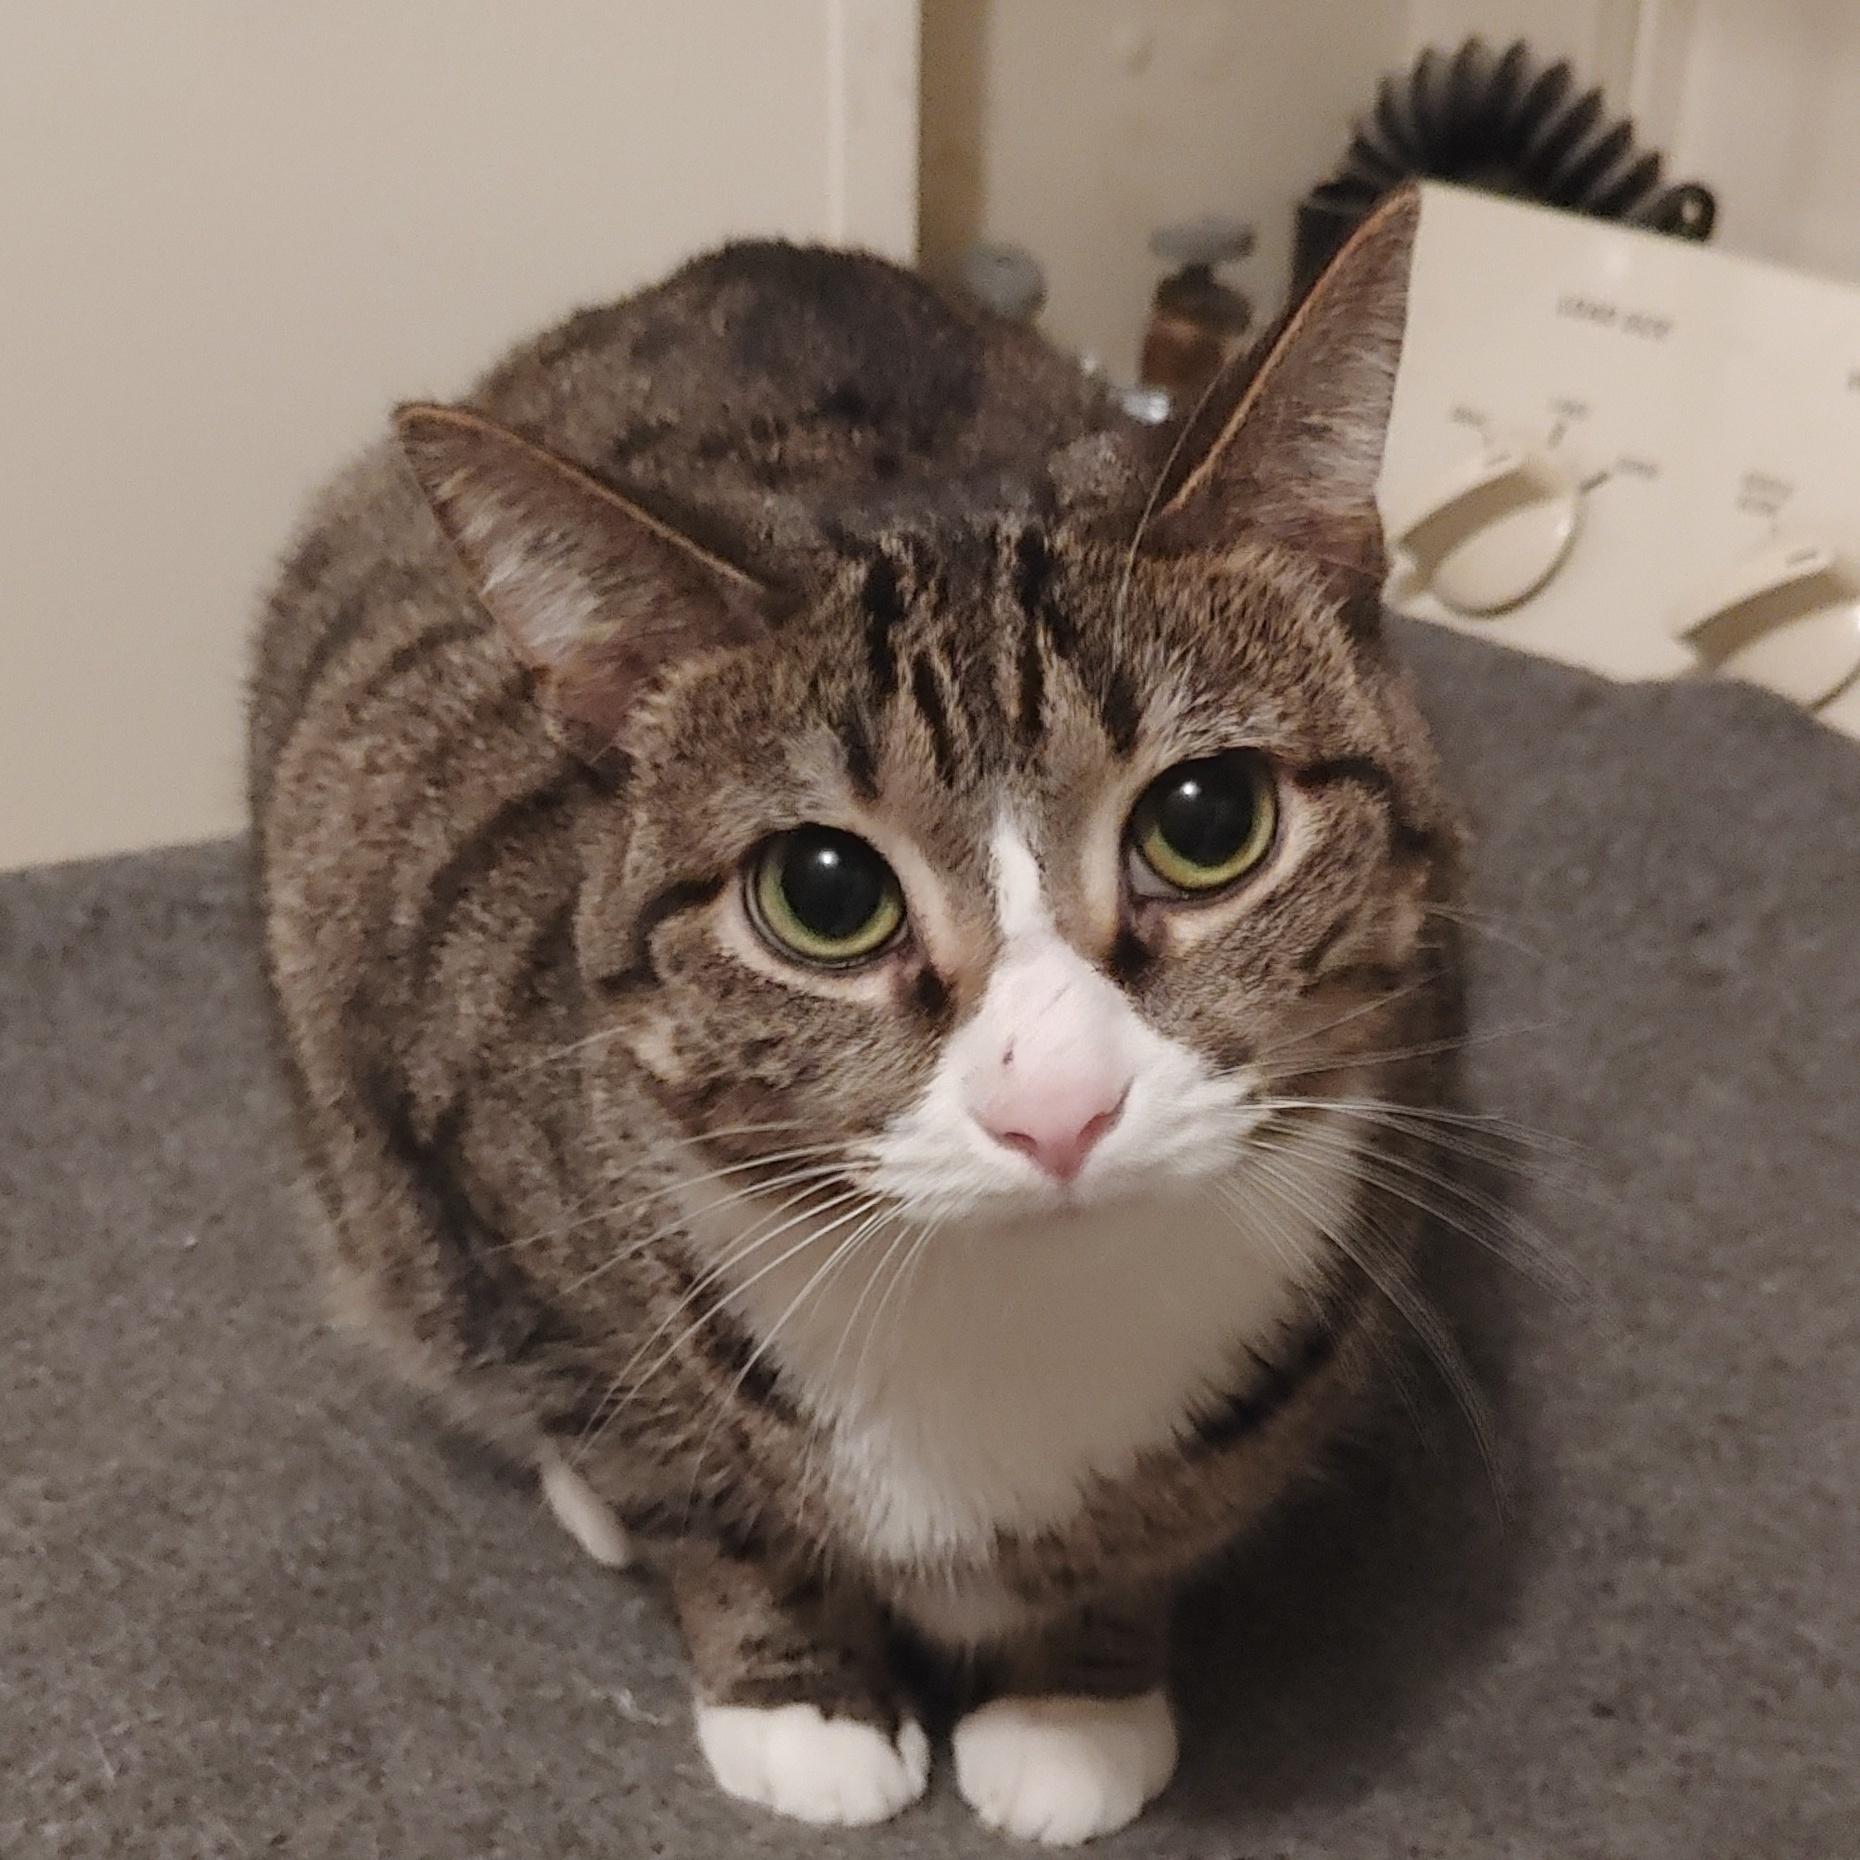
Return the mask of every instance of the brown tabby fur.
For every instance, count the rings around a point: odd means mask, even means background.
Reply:
[[[1314,1322],[1271,1363],[1237,1359],[1231,1399],[1184,1418],[1179,1443],[1087,1492],[1064,1527],[999,1536],[976,1567],[912,1568],[874,1558],[809,1467],[812,1425],[772,1352],[715,1295],[664,1190],[678,1172],[743,1164],[792,1138],[872,1132],[910,1103],[995,955],[984,853],[996,795],[1022,796],[1046,846],[1076,840],[1108,779],[1230,745],[1238,724],[1296,787],[1318,846],[1302,882],[1186,941],[1151,911],[1060,891],[1059,928],[1119,982],[1152,1025],[1225,1064],[1304,1040],[1284,1089],[1340,1090],[1353,1055],[1377,1097],[1428,1107],[1443,1091],[1436,1051],[1454,1013],[1449,954],[1430,911],[1454,894],[1459,834],[1406,686],[1376,628],[1380,556],[1372,509],[1325,491],[1351,403],[1380,437],[1412,204],[1374,228],[1262,370],[1235,370],[1177,445],[1127,425],[1061,356],[874,260],[776,245],[737,245],[517,350],[466,406],[624,495],[610,519],[636,536],[612,597],[659,616],[559,659],[514,647],[473,589],[473,537],[446,517],[451,449],[478,444],[477,421],[415,412],[324,497],[274,595],[258,648],[250,755],[271,969],[339,1285],[404,1370],[525,1459],[555,1441],[672,1580],[705,1699],[760,1704],[803,1699],[889,1725],[909,1706],[885,1646],[901,1632],[937,1640],[938,1599],[963,1584],[994,1598],[995,1630],[951,1633],[998,1688],[1134,1692],[1157,1677],[1170,1587],[1255,1520],[1320,1451],[1360,1400],[1411,1269],[1414,1221],[1364,1173],[1354,1239],[1311,1290]],[[748,845],[806,813],[812,781],[839,781],[933,860],[953,901],[959,962],[907,965],[882,1005],[830,989],[785,989],[720,941],[713,920]],[[1409,1140],[1391,1123],[1367,1138],[1395,1170]]]

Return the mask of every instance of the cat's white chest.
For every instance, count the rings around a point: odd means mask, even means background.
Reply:
[[[817,1384],[813,1393],[837,1407],[830,1434],[831,1482],[861,1523],[870,1554],[899,1564],[934,1563],[983,1551],[998,1531],[1025,1532],[1064,1523],[1093,1481],[1126,1475],[1142,1453],[1176,1439],[1193,1413],[1246,1375],[1248,1346],[1266,1347],[1295,1312],[1296,1287],[1285,1258],[1259,1252],[1225,1209],[1205,1198],[1114,1206],[1069,1235],[1007,1230],[970,1239],[959,1257],[926,1264],[895,1325],[882,1318],[871,1351],[883,1357],[853,1388]]]
[[[807,1475],[822,1479],[873,1560],[921,1570],[984,1557],[997,1534],[1062,1526],[1094,1482],[1128,1475],[1144,1452],[1167,1447],[1202,1409],[1247,1380],[1250,1352],[1269,1353],[1303,1316],[1324,1235],[1343,1211],[1345,1184],[1314,1150],[1300,1171],[1299,1210],[1263,1187],[1250,1207],[1244,1189],[1194,1188],[1113,1203],[1061,1220],[931,1233],[912,1257],[909,1240],[873,1247],[865,1266],[837,1273],[807,1297],[780,1272],[745,1292],[746,1312],[822,1430]]]

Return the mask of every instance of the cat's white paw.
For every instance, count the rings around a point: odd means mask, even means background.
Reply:
[[[986,1824],[1010,1834],[1055,1845],[1072,1845],[1123,1827],[1168,1783],[1177,1765],[1178,1745],[1173,1715],[1165,1692],[1158,1690],[1119,1700],[1068,1696],[1004,1697],[986,1704],[959,1722],[953,1740],[959,1791]]]
[[[553,1447],[545,1447],[537,1464],[542,1492],[556,1519],[595,1561],[609,1568],[626,1568],[632,1560],[631,1544],[622,1525],[596,1493]]]
[[[827,1718],[811,1704],[799,1703],[772,1708],[701,1704],[697,1710],[697,1738],[716,1780],[726,1793],[809,1823],[857,1826],[883,1821],[923,1794],[929,1774],[930,1754],[926,1733],[913,1720],[902,1723],[895,1742],[876,1726],[856,1720]]]

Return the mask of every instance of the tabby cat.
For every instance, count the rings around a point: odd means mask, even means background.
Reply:
[[[1237,366],[1178,433],[1137,428],[1043,343],[867,256],[737,244],[518,349],[459,407],[417,406],[324,497],[272,601],[259,644],[250,757],[269,961],[339,1296],[415,1381],[535,1469],[555,1513],[595,1557],[663,1573],[691,1652],[698,1742],[723,1790],[812,1822],[872,1823],[919,1796],[930,1765],[922,1675],[955,1697],[955,1780],[985,1822],[1056,1844],[1119,1827],[1167,1784],[1177,1757],[1165,1666],[1172,1592],[1262,1514],[1361,1407],[1415,1269],[1414,1211],[1391,1193],[1440,1077],[1456,992],[1446,917],[1461,843],[1415,703],[1380,634],[1381,535],[1372,495],[1400,340],[1416,200],[1400,197],[1362,232],[1260,361]]]

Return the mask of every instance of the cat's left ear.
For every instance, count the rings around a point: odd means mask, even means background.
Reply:
[[[1257,368],[1242,360],[1230,379],[1244,383],[1237,395],[1217,382],[1202,416],[1191,421],[1173,484],[1150,529],[1165,546],[1221,547],[1261,533],[1346,572],[1380,584],[1386,564],[1375,494],[1405,322],[1408,274],[1421,205],[1417,188],[1391,195],[1358,230],[1291,316]]]
[[[766,588],[578,468],[478,414],[455,408],[412,404],[397,411],[395,423],[401,447],[423,494],[460,557],[479,597],[536,677],[541,698],[564,739],[591,760],[625,743],[627,720],[667,665],[702,651],[752,642],[765,634],[771,601]]]

